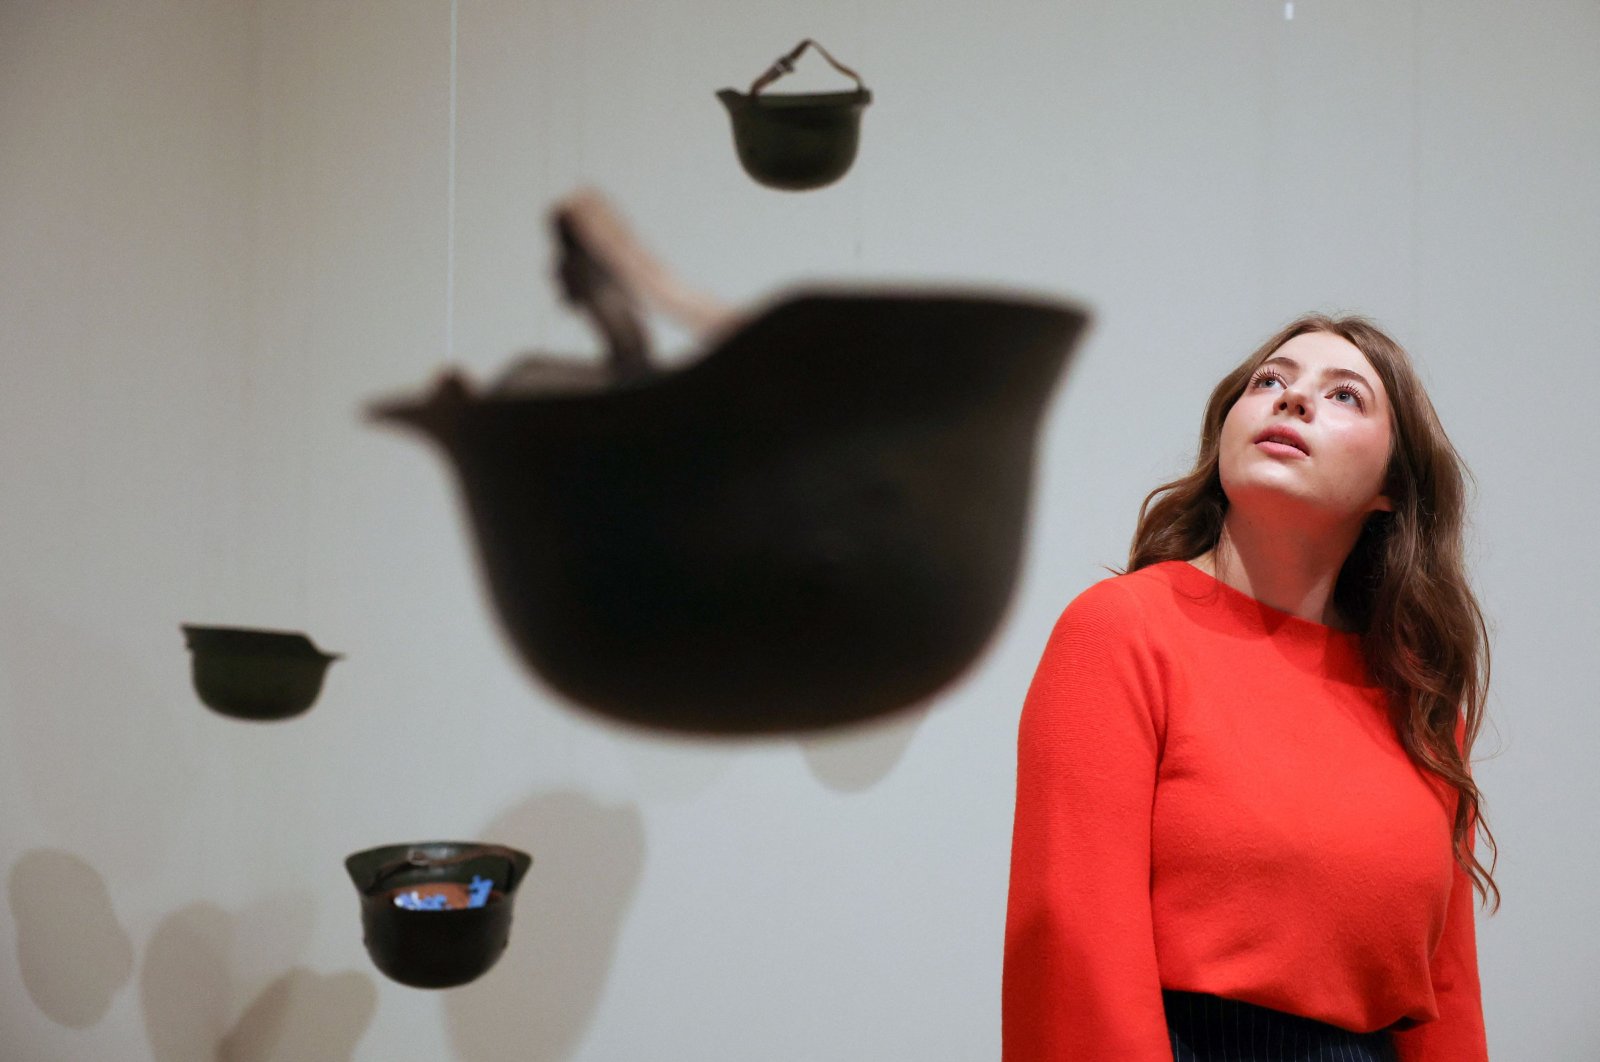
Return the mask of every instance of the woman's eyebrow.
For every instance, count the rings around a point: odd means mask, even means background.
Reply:
[[[1354,370],[1341,367],[1329,367],[1323,371],[1324,377],[1351,379],[1360,383],[1370,391],[1376,393],[1370,382],[1360,373]],[[1261,363],[1264,365],[1276,363],[1282,364],[1294,372],[1299,372],[1301,368],[1300,364],[1292,358],[1282,355],[1276,355]]]

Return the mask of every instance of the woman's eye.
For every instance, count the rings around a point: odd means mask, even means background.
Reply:
[[[1354,404],[1360,408],[1363,404],[1360,393],[1352,388],[1344,387],[1337,389],[1334,393],[1336,396],[1341,395],[1346,395],[1353,399]]]

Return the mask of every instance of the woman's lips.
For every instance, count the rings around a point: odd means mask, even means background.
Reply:
[[[1305,452],[1294,446],[1285,442],[1274,439],[1268,439],[1257,442],[1256,446],[1273,455],[1303,458],[1308,456]]]

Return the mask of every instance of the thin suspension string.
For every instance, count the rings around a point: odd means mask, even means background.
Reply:
[[[853,247],[857,273],[860,273],[863,260],[863,234],[865,214],[865,189],[859,175],[853,188],[854,198],[854,236]],[[855,48],[865,51],[864,24],[863,10],[867,6],[862,3],[856,5],[854,14]]]
[[[535,21],[539,52],[537,56],[537,104],[532,110],[537,116],[537,143],[542,146],[551,144],[551,109],[546,102],[556,97],[549,72],[554,61],[554,52],[549,42],[558,38],[556,22],[547,5],[535,5]],[[540,178],[538,203],[546,202],[554,197],[551,161],[554,151],[541,149],[538,153]],[[549,347],[551,314],[544,311],[541,304],[537,317],[536,332],[538,350],[545,350]]]
[[[454,360],[455,255],[457,126],[457,114],[458,0],[450,0],[450,43],[447,172],[447,249],[445,326],[446,360]]]
[[[1421,95],[1420,69],[1422,58],[1420,36],[1422,21],[1419,0],[1413,0],[1411,7],[1411,214],[1410,222],[1411,252],[1411,328],[1413,339],[1421,339],[1421,219],[1422,205],[1420,176],[1422,167],[1420,115]]]

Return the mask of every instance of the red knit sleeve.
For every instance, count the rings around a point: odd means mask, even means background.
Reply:
[[[1004,962],[1002,1019],[1003,1062],[1172,1062],[1159,982],[1150,904],[1151,820],[1164,711],[1159,676],[1134,598],[1107,579],[1083,592],[1063,613],[1053,631],[1024,702],[1019,731],[1017,786]]]
[[[1439,1011],[1438,1019],[1394,1034],[1399,1062],[1487,1062],[1488,1057],[1478,969],[1474,917],[1475,895],[1470,876],[1457,863],[1447,909],[1446,926],[1431,962],[1431,974]],[[1469,848],[1476,853],[1476,817],[1469,820],[1467,836]],[[1464,727],[1458,724],[1457,741],[1460,746]]]

